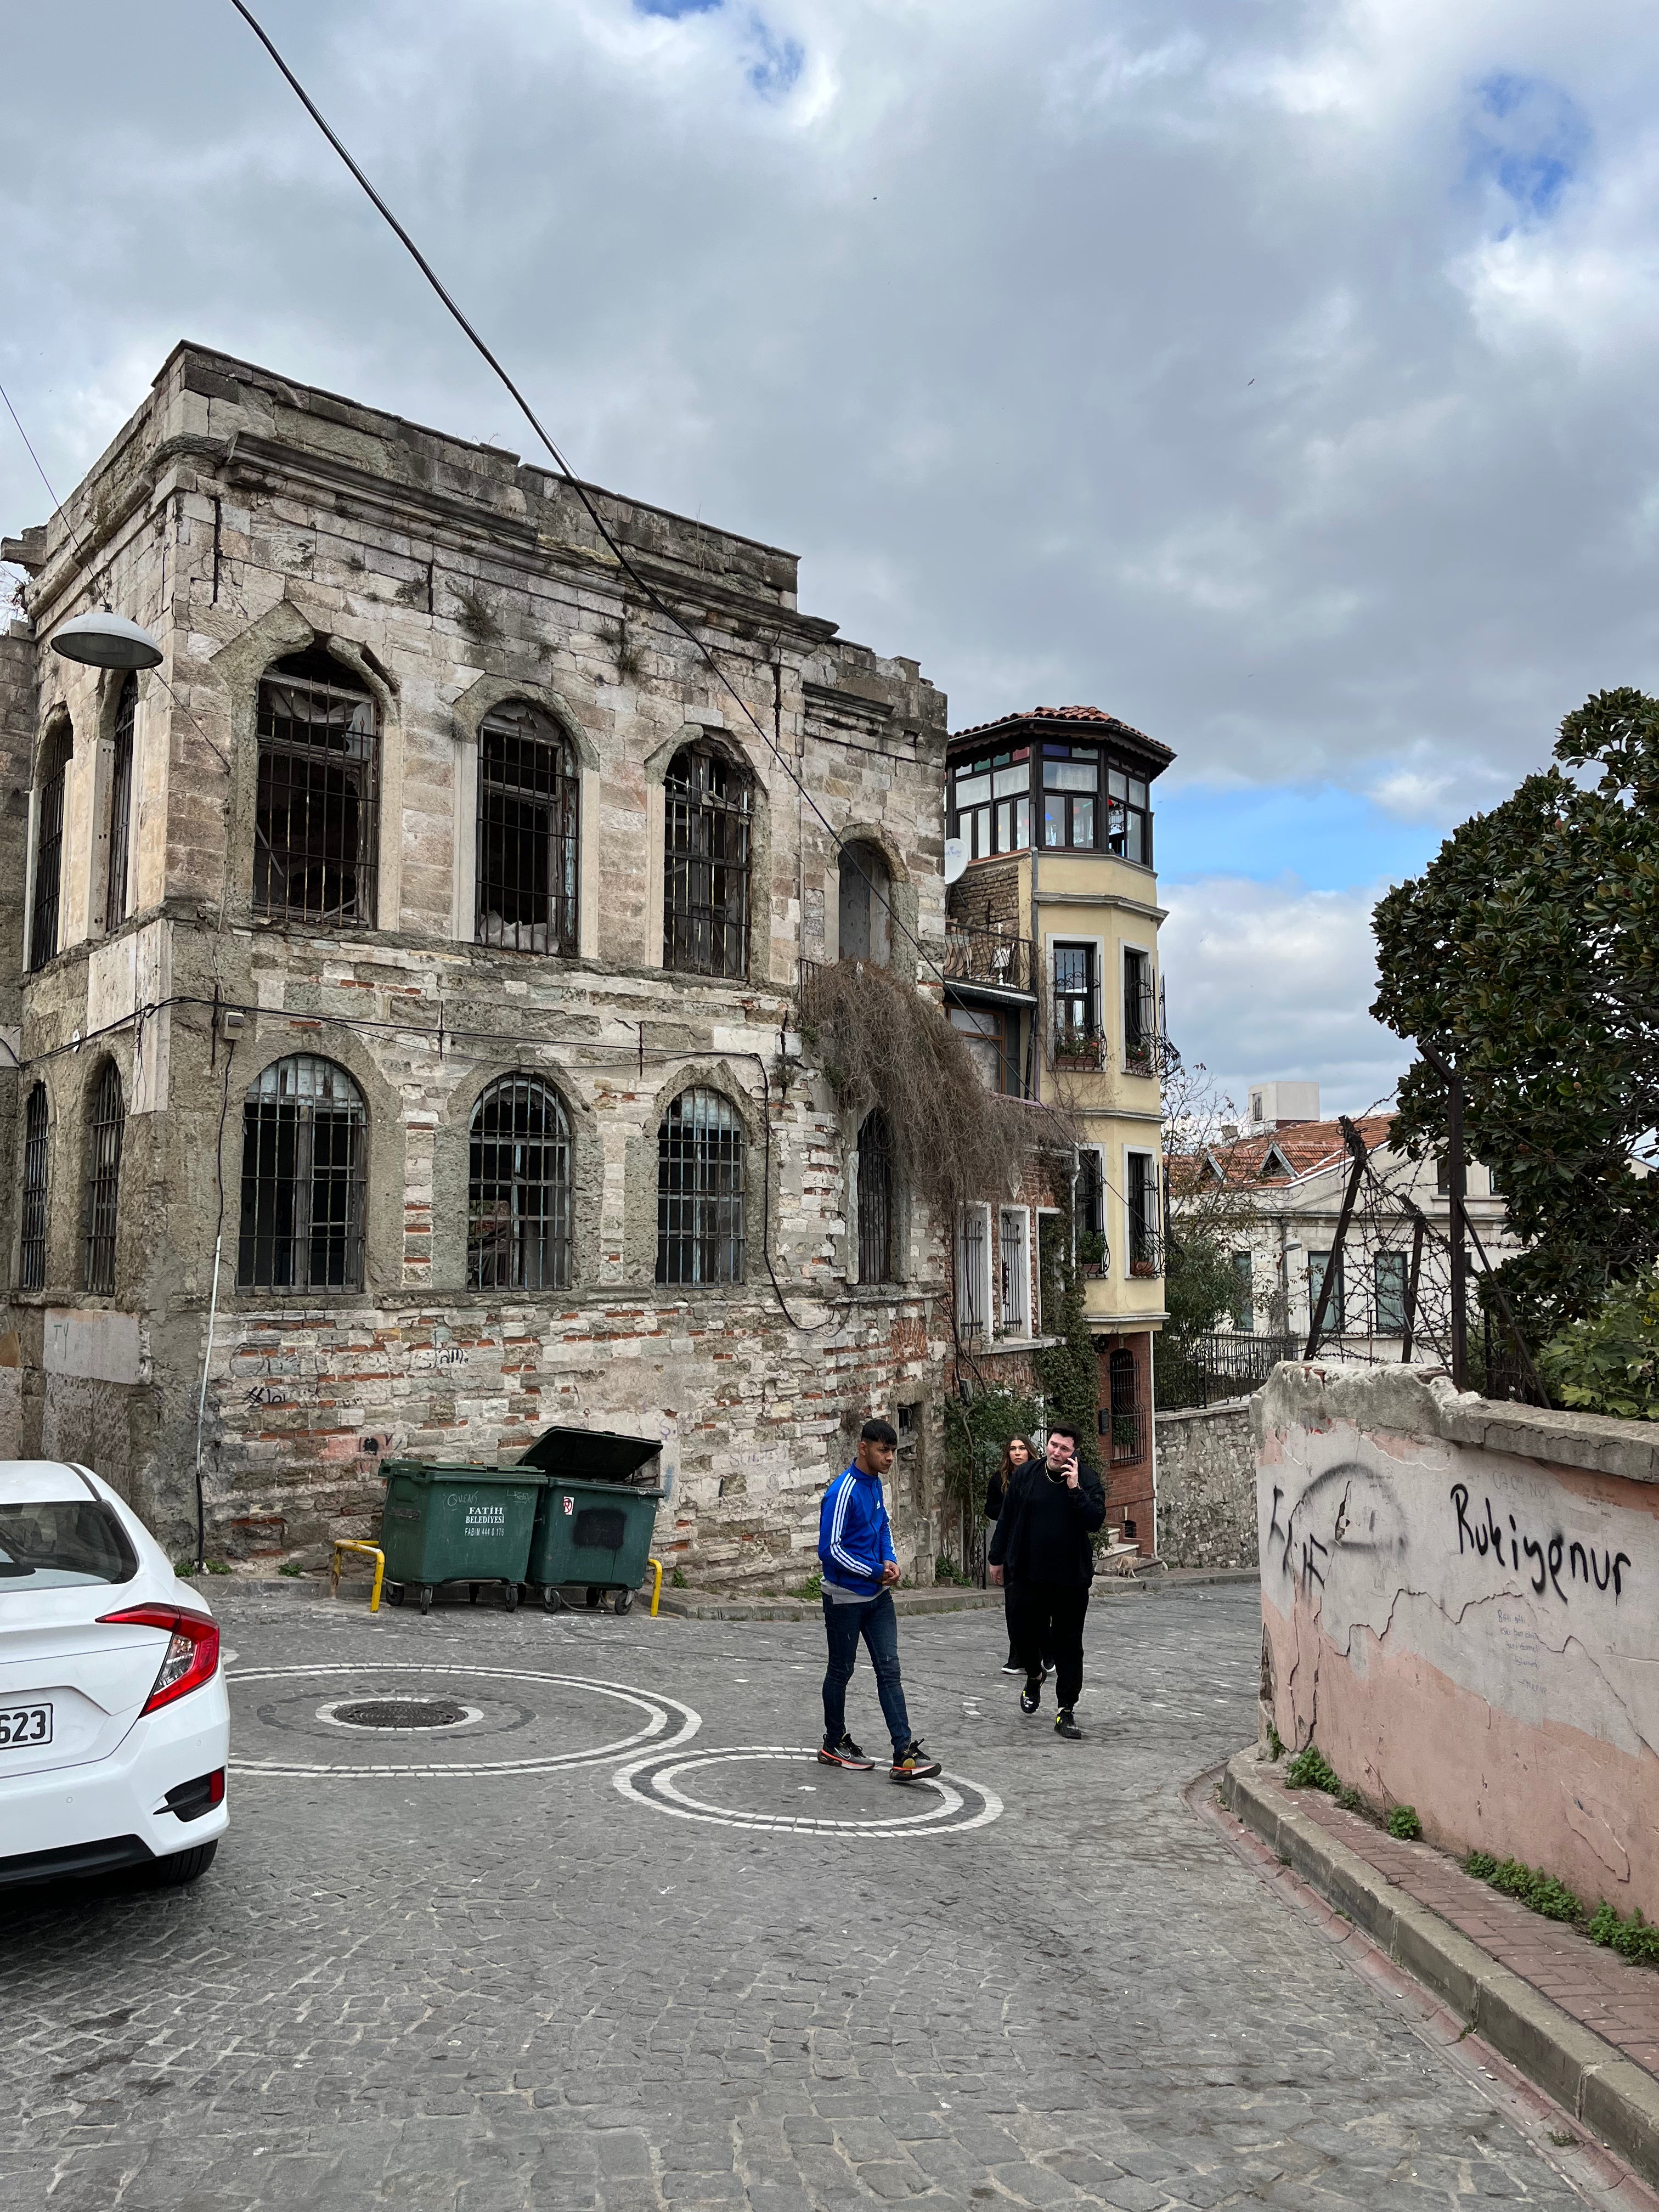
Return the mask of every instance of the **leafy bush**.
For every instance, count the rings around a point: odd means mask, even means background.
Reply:
[[[1612,1948],[1632,1964],[1659,1966],[1659,1927],[1647,1922],[1638,1908],[1626,1920],[1613,1907],[1603,1899],[1590,1920],[1586,1932],[1596,1944]]]
[[[1388,1815],[1387,1826],[1390,1835],[1401,1840],[1420,1840],[1423,1832],[1420,1820],[1413,1807],[1401,1803],[1391,1808]]]
[[[1540,1373],[1553,1399],[1562,1407],[1628,1419],[1659,1419],[1659,1268],[1631,1281],[1611,1285],[1600,1305],[1585,1318],[1567,1327],[1544,1346],[1537,1358]]]
[[[934,1565],[934,1579],[936,1584],[945,1584],[965,1588],[975,1586],[975,1577],[963,1570],[945,1554],[941,1553],[936,1559]]]
[[[300,1577],[303,1571],[301,1565],[296,1562],[284,1562],[279,1565],[278,1574],[283,1577],[292,1578]]]
[[[1473,1849],[1467,1853],[1463,1862],[1464,1870],[1476,1879],[1490,1881],[1498,1870],[1498,1862],[1492,1854]]]
[[[1341,1789],[1340,1779],[1314,1743],[1310,1741],[1285,1768],[1285,1784],[1291,1789],[1313,1787],[1335,1796]]]

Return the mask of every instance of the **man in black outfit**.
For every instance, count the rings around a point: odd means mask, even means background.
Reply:
[[[1070,1741],[1082,1739],[1073,1713],[1083,1680],[1083,1632],[1093,1570],[1091,1534],[1104,1524],[1105,1495],[1098,1474],[1078,1461],[1078,1432],[1062,1425],[1049,1431],[1043,1461],[1005,1502],[988,1552],[992,1581],[1000,1584],[1006,1571],[1012,1588],[1015,1641],[1026,1675],[1019,1706],[1027,1716],[1037,1711],[1042,1689],[1042,1656],[1045,1644],[1054,1654],[1057,1702],[1055,1733]]]

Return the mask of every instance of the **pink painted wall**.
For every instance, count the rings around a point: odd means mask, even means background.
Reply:
[[[1491,1404],[1400,1368],[1345,1369],[1284,1365],[1255,1402],[1263,1623],[1263,1716],[1292,1748],[1314,1739],[1340,1775],[1377,1803],[1413,1805],[1431,1840],[1447,1848],[1513,1855],[1560,1877],[1588,1900],[1659,1917],[1659,1437],[1650,1425]]]

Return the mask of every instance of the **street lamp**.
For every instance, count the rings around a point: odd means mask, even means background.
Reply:
[[[137,623],[106,609],[85,613],[69,621],[52,636],[52,650],[72,661],[99,667],[125,670],[146,670],[158,665],[163,658],[161,649],[151,635]]]

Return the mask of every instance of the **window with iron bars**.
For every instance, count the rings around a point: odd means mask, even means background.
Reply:
[[[62,852],[67,772],[73,737],[65,726],[50,738],[42,756],[37,787],[35,818],[35,865],[31,914],[29,966],[32,972],[42,969],[58,951],[61,884]]]
[[[480,726],[476,922],[477,941],[513,950],[574,957],[578,932],[579,787],[568,741],[550,717],[526,702],[513,702],[492,710]]]
[[[658,1244],[655,1279],[664,1285],[736,1283],[744,1280],[745,1253],[745,1132],[737,1109],[717,1091],[692,1088],[673,1101],[659,1127]]]
[[[278,661],[259,683],[258,698],[258,761],[253,887],[255,913],[276,920],[374,925],[376,919],[379,728],[375,703],[362,683],[319,647]]]
[[[136,676],[129,672],[123,683],[114,724],[110,786],[109,842],[104,926],[106,933],[116,930],[126,916],[129,889],[129,851],[137,690]]]
[[[1133,1351],[1121,1347],[1110,1351],[1108,1360],[1110,1459],[1113,1465],[1130,1464],[1144,1457],[1146,1448],[1146,1423],[1140,1393],[1139,1366]]]
[[[1162,1245],[1158,1169],[1152,1155],[1133,1151],[1126,1155],[1126,1191],[1130,1270],[1133,1275],[1154,1276],[1162,1270]]]
[[[999,1325],[1002,1333],[1023,1336],[1028,1333],[1029,1285],[1030,1268],[1027,1240],[1028,1217],[1021,1209],[1000,1208],[999,1224],[1000,1297]]]
[[[958,1334],[965,1338],[988,1336],[989,1330],[989,1304],[988,1231],[987,1209],[977,1206],[965,1206],[960,1218],[957,1243],[957,1310]]]
[[[1151,955],[1143,949],[1125,946],[1122,956],[1123,1016],[1123,1065],[1127,1073],[1152,1073],[1156,1066],[1158,1012]]]
[[[87,1134],[84,1288],[90,1294],[114,1294],[119,1171],[125,1115],[120,1076],[113,1061],[106,1061],[97,1081]]]
[[[46,1287],[48,1250],[49,1187],[48,1103],[45,1085],[38,1081],[31,1089],[26,1103],[19,1270],[19,1288],[37,1291]]]
[[[471,1130],[467,1278],[469,1287],[537,1290],[567,1286],[569,1278],[571,1184],[569,1127],[563,1103],[555,1091],[537,1079],[506,1075],[486,1085],[475,1107]]]
[[[864,1283],[882,1283],[893,1279],[893,1226],[892,1153],[890,1128],[878,1108],[866,1115],[859,1133],[857,1151],[858,1254],[859,1279]]]
[[[674,757],[665,778],[664,965],[670,969],[740,979],[747,975],[753,804],[753,787],[746,773],[710,744],[684,746]]]
[[[237,1281],[240,1288],[362,1289],[363,1281],[367,1114],[356,1086],[343,1067],[319,1056],[298,1054],[276,1062],[256,1079],[245,1095]]]

